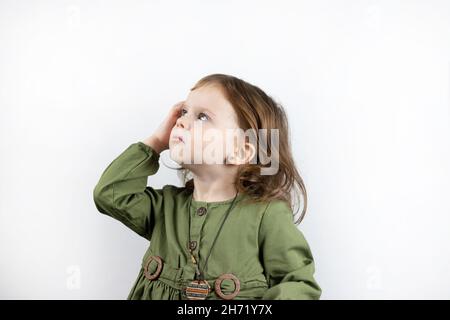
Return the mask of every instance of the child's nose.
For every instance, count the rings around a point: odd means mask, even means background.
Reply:
[[[179,127],[183,128],[187,130],[189,130],[190,126],[189,119],[186,118],[189,118],[185,116],[183,117],[179,117],[176,122],[176,126]]]

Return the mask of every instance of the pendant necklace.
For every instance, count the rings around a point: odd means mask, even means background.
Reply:
[[[188,208],[189,220],[189,235],[188,248],[191,259],[196,269],[196,279],[192,280],[185,288],[185,294],[189,300],[204,300],[207,296],[210,291],[210,286],[204,278],[204,274],[209,257],[225,222],[230,213],[234,203],[239,193],[237,192],[226,212],[218,231],[215,237],[205,261],[203,268],[200,268],[199,262],[195,257],[193,252],[194,248],[191,247],[191,236],[190,232],[191,226],[191,217],[190,208],[193,196],[193,193],[192,193]]]

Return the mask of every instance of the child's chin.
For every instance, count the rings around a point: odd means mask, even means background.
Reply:
[[[171,160],[172,160],[178,164],[181,165],[185,164],[186,162],[189,163],[190,159],[183,155],[184,154],[179,152],[181,151],[175,147],[176,148],[170,148],[170,156]]]

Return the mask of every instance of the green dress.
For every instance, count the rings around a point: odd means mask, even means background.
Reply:
[[[195,266],[188,251],[189,241],[189,214],[191,218],[190,226],[192,246],[202,268],[210,248],[226,210],[233,200],[210,202],[192,200],[192,190],[168,184],[159,189],[147,186],[148,176],[155,174],[159,168],[159,154],[149,146],[140,141],[132,144],[110,163],[103,173],[93,192],[94,201],[98,211],[120,221],[129,228],[150,241],[149,246],[141,261],[141,269],[127,299],[168,300],[175,299],[179,300],[186,299],[184,288],[195,276]],[[294,224],[292,212],[289,206],[280,199],[264,203],[246,203],[246,194],[239,194],[212,250],[204,272],[205,278],[211,289],[205,299],[223,299],[217,293],[215,286],[217,278],[225,273],[232,274],[239,280],[240,290],[233,299],[320,299],[321,290],[314,278],[314,261],[309,247],[303,235]],[[221,293],[227,295],[236,291],[236,283],[231,279],[225,279],[218,285]],[[162,258],[162,263],[158,263],[157,259],[148,259],[155,256]]]

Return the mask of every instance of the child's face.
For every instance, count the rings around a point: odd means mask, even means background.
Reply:
[[[239,127],[236,114],[232,106],[225,98],[217,87],[208,85],[194,90],[190,92],[181,110],[181,114],[171,132],[169,144],[170,156],[174,161],[180,164],[223,164],[224,158],[234,150],[234,139],[231,133],[236,131]],[[179,135],[183,141],[178,140]]]

